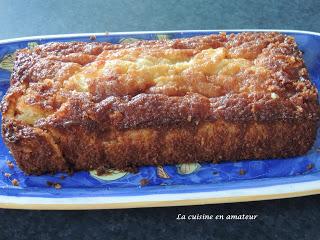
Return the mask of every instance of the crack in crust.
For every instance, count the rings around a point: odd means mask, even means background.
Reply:
[[[76,170],[97,168],[103,166],[121,169],[144,165],[180,163],[194,161],[213,161],[295,156],[306,152],[314,141],[319,113],[317,90],[310,81],[300,52],[293,38],[279,33],[245,33],[228,35],[222,34],[203,36],[183,39],[140,41],[128,44],[94,43],[51,43],[18,51],[9,89],[2,102],[3,123],[2,128],[4,139],[21,168],[26,172],[39,174],[50,171],[62,171],[72,168]]]

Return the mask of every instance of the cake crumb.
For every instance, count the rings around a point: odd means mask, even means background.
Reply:
[[[63,175],[59,177],[61,178],[60,179],[64,180],[64,179],[67,177]]]
[[[50,181],[47,181],[47,184],[49,187],[53,186],[54,183]]]
[[[61,184],[57,183],[53,183],[55,184],[53,185],[55,189],[61,189],[62,188]]]
[[[140,185],[143,186],[148,185],[149,184],[149,180],[144,178],[140,180]]]
[[[9,177],[12,175],[9,173],[4,173],[4,176],[8,178]]]
[[[14,168],[14,165],[11,161],[7,160],[6,163],[9,168],[12,169]]]
[[[56,189],[61,189],[62,187],[63,186],[59,183],[55,182],[47,181],[47,185],[50,187],[54,187]]]
[[[239,174],[240,175],[245,175],[246,173],[247,172],[243,169],[240,169]]]
[[[19,181],[17,179],[13,179],[11,182],[13,186],[19,186]]]

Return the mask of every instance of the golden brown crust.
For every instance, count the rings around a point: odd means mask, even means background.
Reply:
[[[103,167],[121,169],[128,169],[139,166],[172,164],[194,162],[216,162],[231,160],[281,158],[290,157],[303,154],[310,149],[315,138],[316,128],[316,122],[308,120],[304,124],[283,122],[271,123],[233,123],[221,121],[209,122],[196,125],[189,124],[182,127],[147,128],[136,130],[128,130],[122,131],[112,130],[96,133],[90,123],[82,124],[67,123],[63,126],[53,126],[48,129],[49,135],[44,132],[34,132],[28,127],[18,131],[13,128],[15,124],[11,122],[4,124],[3,133],[7,143],[19,165],[26,173],[39,174],[46,172],[66,171],[70,169],[76,170],[93,169]],[[57,141],[54,142],[47,138],[51,135]]]
[[[313,144],[319,112],[316,89],[310,81],[300,53],[293,38],[277,33],[243,33],[227,35],[223,34],[165,41],[141,41],[129,44],[91,43],[52,43],[38,46],[32,50],[25,49],[18,51],[10,88],[2,103],[3,124],[2,129],[4,138],[20,167],[27,173],[39,174],[52,171],[91,169],[103,166],[124,169],[135,166],[192,162],[232,160],[296,156],[305,153]]]

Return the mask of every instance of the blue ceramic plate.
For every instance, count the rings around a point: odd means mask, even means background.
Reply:
[[[0,207],[38,209],[75,209],[118,208],[183,205],[257,200],[298,196],[320,193],[320,171],[319,152],[320,140],[319,135],[313,148],[304,156],[288,159],[279,159],[244,161],[234,163],[210,164],[185,164],[172,166],[154,167],[141,167],[136,174],[117,172],[103,176],[98,176],[93,172],[82,171],[62,179],[65,174],[34,176],[26,176],[15,164],[14,168],[8,168],[7,161],[14,161],[1,139],[0,142]],[[71,35],[57,35],[15,39],[0,41],[0,93],[2,97],[9,86],[9,81],[15,50],[55,41],[90,41],[91,34],[75,34]],[[312,80],[320,88],[320,34],[316,33],[299,31],[280,31],[295,37],[300,49],[304,52],[304,58]],[[169,39],[216,33],[221,31],[174,31],[172,32],[148,32],[96,34],[96,41],[108,41],[114,43],[135,41],[139,39]],[[62,189],[57,189],[48,185],[47,181],[61,184]],[[234,30],[225,32],[258,31],[271,31],[269,30]],[[14,178],[18,180],[20,186],[13,186],[11,182]]]

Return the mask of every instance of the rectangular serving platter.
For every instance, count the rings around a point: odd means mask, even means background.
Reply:
[[[316,194],[320,193],[320,134],[318,130],[317,139],[312,149],[303,156],[287,159],[277,159],[255,160],[214,164],[200,164],[196,163],[166,166],[155,166],[141,167],[137,173],[114,172],[104,176],[97,176],[95,171],[89,172],[84,171],[75,173],[71,176],[61,173],[53,175],[27,176],[18,168],[8,150],[0,138],[0,208],[30,209],[93,209],[149,207],[192,205],[273,199],[293,197]],[[32,48],[37,45],[52,42],[77,41],[106,41],[114,43],[136,41],[140,39],[170,39],[203,35],[221,32],[232,33],[247,31],[275,31],[284,33],[295,37],[300,50],[304,53],[304,59],[312,80],[319,90],[320,84],[320,34],[313,32],[285,30],[207,30],[185,31],[110,33],[95,33],[41,36],[4,40],[0,40],[0,94],[2,98],[9,86],[9,82],[15,51],[22,48]],[[12,186],[12,179],[18,179],[19,186]],[[47,182],[60,184],[61,188],[57,189]],[[13,162],[14,168],[8,166],[7,161]]]

